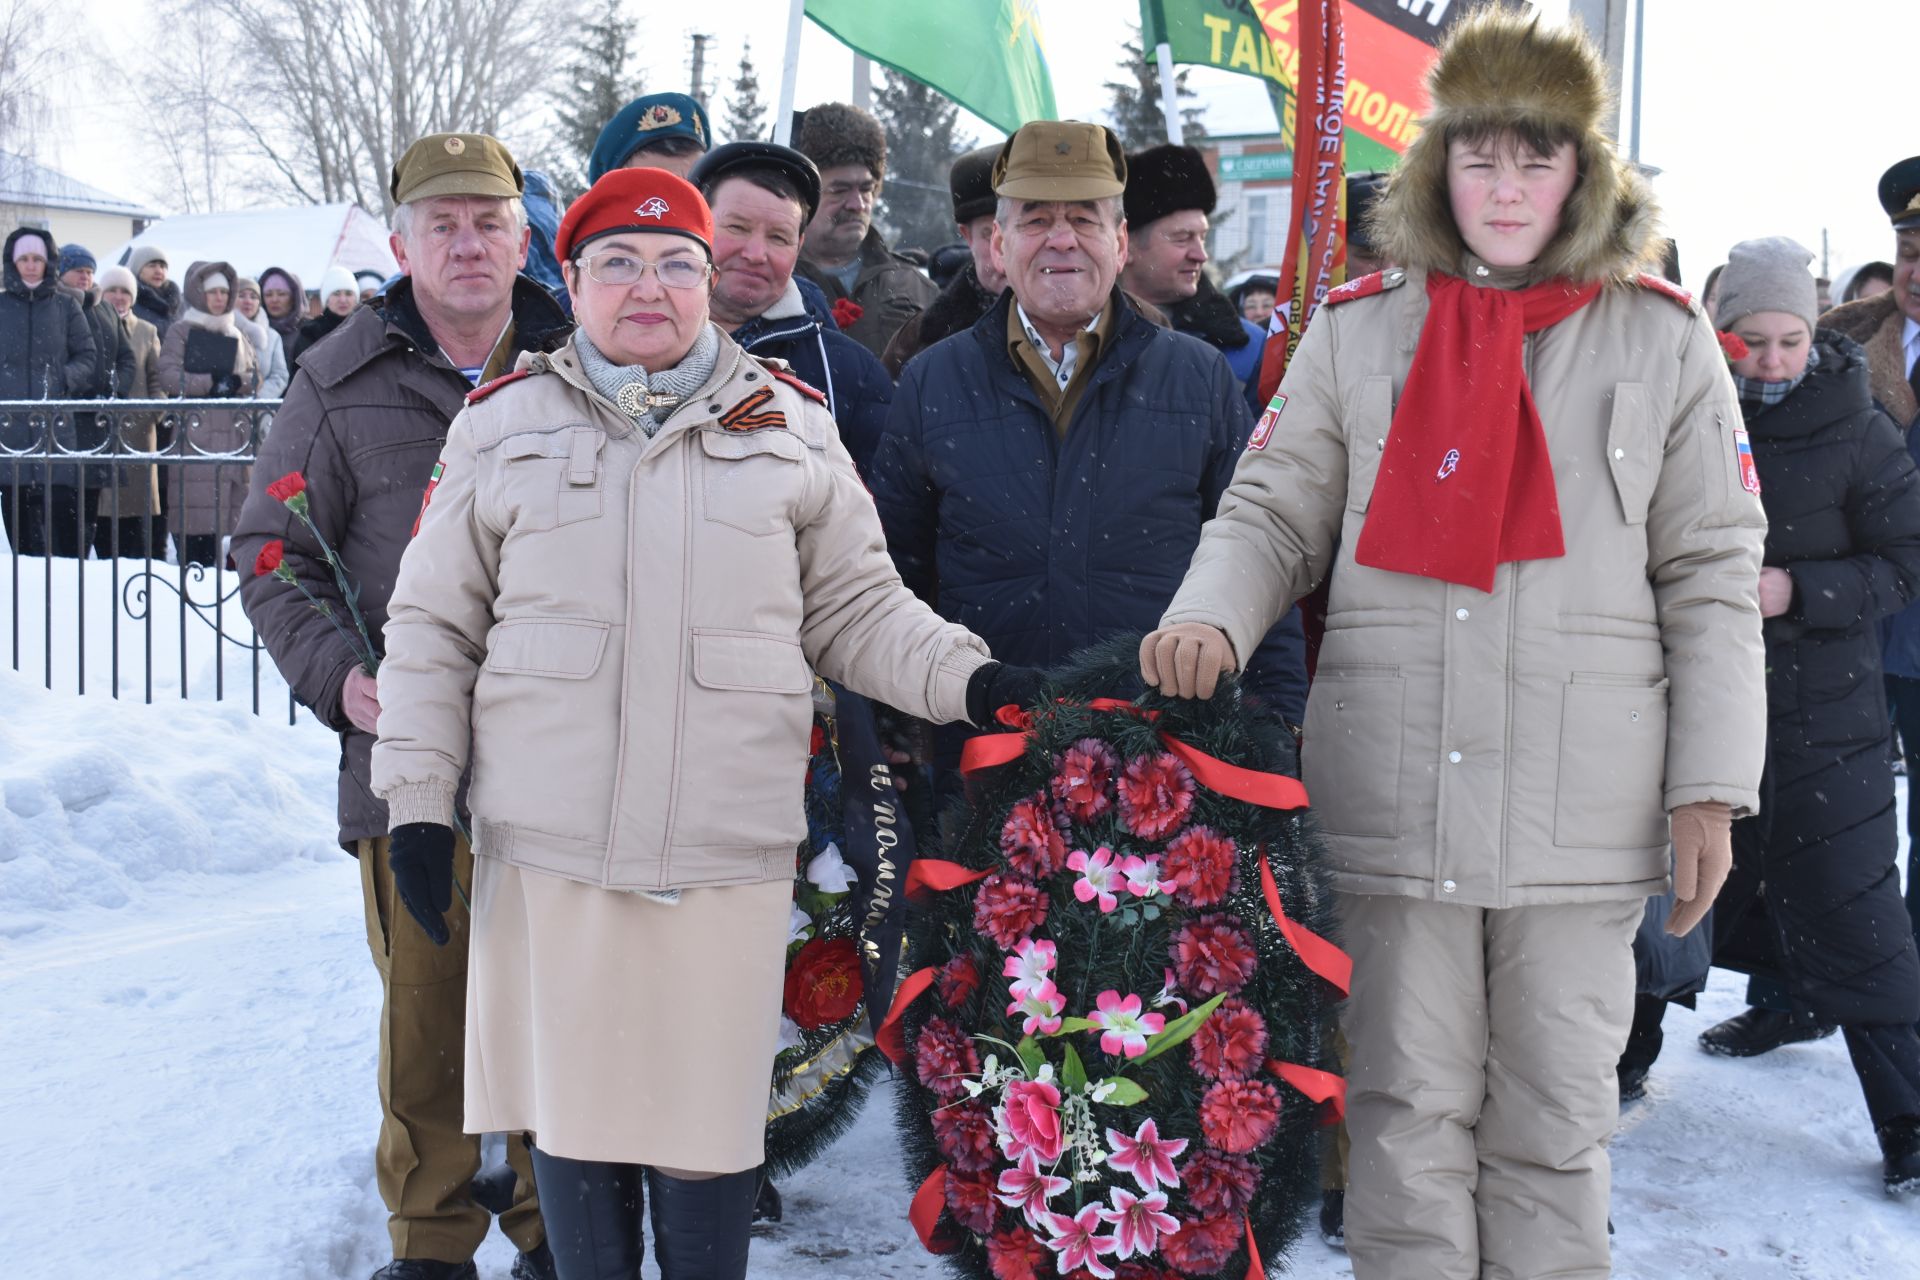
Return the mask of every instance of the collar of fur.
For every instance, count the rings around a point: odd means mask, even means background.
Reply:
[[[798,285],[790,275],[786,289],[779,298],[766,309],[759,318],[771,321],[792,319],[808,314]]]
[[[1251,338],[1242,323],[1240,313],[1203,273],[1200,277],[1195,295],[1165,309],[1174,329],[1199,338],[1218,348],[1236,350],[1247,345]]]
[[[1904,317],[1890,291],[1837,307],[1821,318],[1821,327],[1834,330],[1860,344],[1866,351],[1870,383],[1874,399],[1905,429],[1920,421],[1920,402],[1905,375]]]
[[[208,330],[232,335],[237,333],[234,315],[231,311],[216,316],[189,305],[184,311],[181,318],[184,323]]]

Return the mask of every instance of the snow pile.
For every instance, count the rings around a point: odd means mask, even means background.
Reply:
[[[307,717],[294,726],[253,715],[242,705],[167,700],[150,705],[52,694],[29,677],[0,667],[0,811],[0,938],[19,937],[45,926],[48,915],[79,905],[124,906],[154,883],[184,874],[250,872],[336,853],[333,797],[338,753],[336,737]]]

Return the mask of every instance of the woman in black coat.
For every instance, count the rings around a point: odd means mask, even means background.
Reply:
[[[1920,968],[1895,866],[1898,837],[1877,624],[1920,595],[1920,478],[1899,431],[1873,404],[1863,348],[1835,332],[1814,329],[1815,296],[1807,249],[1773,238],[1737,245],[1720,281],[1720,321],[1750,349],[1732,368],[1746,423],[1734,442],[1743,482],[1759,485],[1769,524],[1759,592],[1768,660],[1769,755],[1759,814],[1734,823],[1734,870],[1714,907],[1715,964],[1783,981],[1793,1000],[1820,1021],[1841,1026],[1883,1151],[1888,1191],[1920,1191]]]
[[[22,227],[9,234],[0,252],[5,274],[0,279],[0,401],[52,400],[91,397],[96,367],[95,338],[77,300],[55,286],[53,244],[49,232]],[[61,468],[59,475],[45,460],[44,430],[17,410],[0,419],[0,445],[41,456],[0,465],[0,512],[10,544],[22,554],[83,555],[92,514],[79,511],[83,490],[66,474],[76,468]],[[56,439],[72,446],[71,422],[56,424]]]

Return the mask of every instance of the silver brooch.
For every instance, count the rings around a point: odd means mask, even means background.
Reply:
[[[639,382],[624,384],[617,393],[616,402],[621,411],[632,417],[637,418],[659,408],[671,408],[679,404],[683,397],[654,391],[643,387]]]

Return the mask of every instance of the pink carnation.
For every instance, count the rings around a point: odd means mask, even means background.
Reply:
[[[1174,934],[1171,945],[1173,967],[1180,989],[1203,999],[1224,992],[1238,992],[1254,974],[1258,958],[1251,940],[1234,917],[1221,913],[1209,913],[1192,920]]]
[[[1187,820],[1194,803],[1196,783],[1186,766],[1169,752],[1137,757],[1128,763],[1117,785],[1122,820],[1128,830],[1145,839],[1159,840],[1174,832]]]
[[[1177,882],[1176,895],[1197,908],[1218,904],[1232,890],[1237,862],[1237,851],[1234,842],[1203,825],[1195,825],[1182,832],[1165,846],[1162,871]]]
[[[1258,1184],[1258,1169],[1247,1157],[1206,1148],[1191,1157],[1180,1170],[1187,1200],[1204,1215],[1236,1216],[1244,1212],[1251,1203]]]
[[[1063,753],[1059,766],[1051,782],[1052,793],[1070,820],[1080,823],[1091,823],[1109,811],[1113,803],[1113,779],[1120,763],[1112,749],[1098,739],[1086,738],[1076,742]]]
[[[1243,1229],[1239,1220],[1231,1217],[1217,1216],[1199,1219],[1180,1219],[1177,1232],[1159,1238],[1161,1256],[1179,1271],[1191,1275],[1210,1275],[1218,1271],[1239,1245]]]
[[[1044,891],[1029,881],[1003,874],[990,875],[982,884],[975,901],[974,924],[977,931],[990,938],[1004,950],[1011,950],[1045,921],[1048,908],[1048,898]]]
[[[1243,1079],[1253,1074],[1260,1066],[1268,1040],[1267,1027],[1261,1015],[1238,1000],[1230,999],[1221,1004],[1199,1027],[1190,1041],[1191,1064],[1198,1073],[1210,1079]]]
[[[1012,806],[1003,825],[999,844],[1011,867],[1021,875],[1038,880],[1057,872],[1064,866],[1067,853],[1065,838],[1043,792],[1017,802]]]
[[[931,1124],[940,1153],[952,1168],[964,1172],[985,1172],[997,1162],[993,1119],[986,1103],[978,1100],[941,1107],[932,1112]]]
[[[1281,1097],[1273,1086],[1261,1080],[1221,1080],[1211,1086],[1202,1097],[1198,1115],[1203,1135],[1211,1145],[1227,1152],[1245,1154],[1258,1148],[1272,1135],[1279,1117]]]
[[[917,1039],[915,1049],[916,1074],[922,1085],[944,1100],[951,1100],[965,1093],[963,1078],[980,1074],[980,1062],[973,1044],[958,1025],[944,1018],[929,1018]]]

